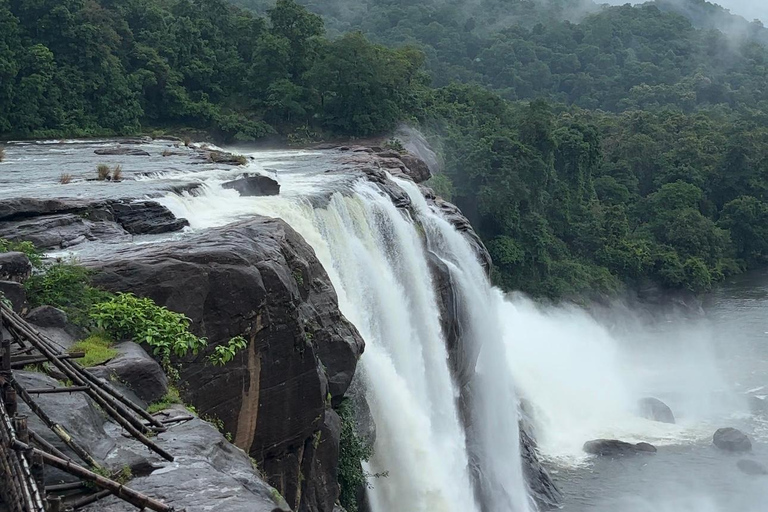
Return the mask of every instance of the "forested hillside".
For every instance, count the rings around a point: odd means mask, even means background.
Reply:
[[[335,135],[359,136],[388,133],[402,120],[419,126],[441,150],[445,171],[431,182],[440,193],[453,199],[473,221],[495,259],[495,280],[504,287],[552,297],[577,296],[655,282],[668,288],[706,289],[725,276],[768,262],[768,54],[765,28],[731,16],[703,0],[603,8],[587,0],[360,0],[303,0],[309,11],[290,0],[233,0],[245,10],[222,0],[0,0],[0,134],[17,137],[134,133],[153,128],[196,127],[224,139],[254,139],[273,133],[304,141]]]

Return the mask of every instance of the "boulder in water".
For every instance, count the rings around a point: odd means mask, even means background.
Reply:
[[[222,188],[236,190],[240,195],[245,197],[258,196],[271,196],[278,195],[280,191],[280,184],[275,180],[266,176],[260,175],[248,176],[222,184]]]
[[[644,454],[654,453],[657,451],[656,447],[648,443],[643,442],[635,444],[617,440],[599,439],[586,442],[584,445],[583,450],[587,453],[600,456],[615,457],[620,457],[646,453]]]
[[[135,156],[151,156],[148,152],[144,150],[136,148],[128,147],[122,145],[120,146],[105,148],[101,148],[94,150],[95,154],[104,156],[105,155]]]
[[[744,452],[752,450],[752,444],[748,436],[739,430],[734,428],[729,427],[718,429],[713,436],[713,444],[718,448],[725,451],[738,452]]]
[[[155,234],[179,231],[189,225],[188,220],[176,218],[171,211],[164,206],[154,201],[134,201],[130,202],[115,202],[110,204],[109,208],[114,216],[115,221],[123,227],[129,234]]]
[[[749,404],[752,414],[760,416],[761,415],[768,416],[768,399],[764,398],[765,397],[749,396]]]
[[[646,418],[655,421],[672,424],[675,424],[675,418],[673,413],[669,407],[665,403],[658,399],[650,397],[640,399],[639,403],[641,415]]]
[[[737,462],[737,467],[744,473],[750,475],[768,475],[768,469],[762,464],[753,460],[746,459],[742,459]]]

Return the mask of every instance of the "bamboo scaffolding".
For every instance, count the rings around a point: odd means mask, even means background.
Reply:
[[[90,482],[141,509],[146,508],[159,512],[173,512],[173,508],[152,498],[127,487],[113,480],[106,478],[78,465],[59,458],[20,442],[17,439],[13,444],[14,448],[24,451],[31,450],[42,457],[46,464]]]

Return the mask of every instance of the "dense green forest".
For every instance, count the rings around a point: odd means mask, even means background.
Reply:
[[[430,183],[466,211],[496,261],[495,278],[500,285],[539,296],[564,297],[610,292],[650,282],[698,291],[727,276],[768,262],[768,56],[766,28],[733,16],[704,0],[658,1],[640,6],[600,7],[588,0],[359,0],[300,0],[234,0],[238,7],[222,0],[0,0],[0,135],[16,137],[128,134],[158,128],[196,127],[224,140],[253,140],[273,133],[299,140],[387,133],[403,121],[419,126],[441,151],[445,170]]]

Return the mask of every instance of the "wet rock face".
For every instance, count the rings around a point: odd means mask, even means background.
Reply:
[[[725,451],[736,452],[746,452],[752,450],[752,444],[748,436],[737,429],[731,427],[718,429],[713,436],[713,444],[718,448]]]
[[[657,450],[654,446],[648,443],[640,443],[634,444],[617,440],[598,439],[598,440],[589,441],[584,445],[583,450],[587,453],[594,455],[612,457],[618,457],[634,455],[655,453]]]
[[[675,418],[673,412],[665,403],[658,399],[650,397],[640,400],[638,405],[642,416],[648,419],[655,421],[672,424],[675,424]]]
[[[235,444],[255,458],[268,479],[296,510],[317,511],[320,503],[334,502],[337,496],[335,451],[338,447],[338,434],[333,427],[331,405],[339,404],[352,379],[364,343],[355,329],[339,312],[336,294],[328,277],[311,248],[283,220],[258,218],[205,232],[181,242],[124,249],[112,254],[109,262],[84,261],[97,270],[96,284],[114,291],[130,291],[191,317],[193,331],[209,340],[208,350],[185,361],[181,385],[184,396],[204,415],[216,416],[233,435]],[[239,334],[249,340],[248,346],[223,368],[205,363],[213,348]],[[314,446],[317,431],[328,445]]]
[[[112,242],[129,241],[132,235],[153,234],[179,231],[189,224],[185,219],[178,219],[165,207],[154,201],[114,201],[94,202],[24,199],[0,200],[0,237],[13,241],[28,240],[40,249],[61,249],[75,246],[87,241],[105,241]]]
[[[168,391],[168,380],[160,365],[140,346],[132,342],[122,342],[113,347],[119,352],[116,357],[102,365],[90,369],[91,373],[109,382],[116,381],[127,387],[141,400],[147,404],[161,399]]]
[[[549,473],[539,459],[536,442],[530,422],[520,421],[520,448],[522,460],[523,471],[530,494],[540,510],[556,510],[563,498],[561,493],[554,483]]]

